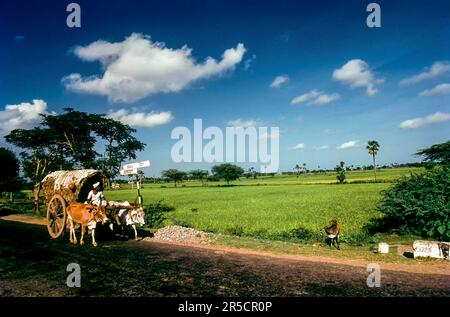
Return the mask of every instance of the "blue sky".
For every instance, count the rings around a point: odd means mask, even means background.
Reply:
[[[193,118],[202,118],[204,126],[227,127],[231,122],[280,128],[280,171],[291,170],[296,163],[306,163],[309,168],[323,167],[332,168],[341,160],[353,165],[369,165],[371,160],[364,147],[367,140],[376,139],[382,145],[377,159],[380,164],[417,161],[413,154],[418,149],[449,140],[450,127],[450,1],[378,1],[381,7],[381,28],[367,28],[366,1],[81,1],[81,28],[67,28],[66,23],[66,5],[72,1],[2,1],[0,8],[0,136],[17,127],[27,128],[36,124],[36,112],[60,112],[66,106],[82,111],[110,114],[135,126],[138,138],[147,144],[147,149],[139,154],[138,159],[150,159],[153,165],[145,171],[148,176],[159,175],[160,170],[169,168],[190,169],[211,167],[205,163],[174,163],[169,152],[176,141],[170,138],[171,130],[179,126],[193,127]],[[289,79],[278,87],[270,87],[278,75]],[[129,86],[114,81],[124,74],[132,79]],[[204,65],[208,56],[216,60],[214,65]],[[166,53],[174,54],[170,60],[162,58]],[[259,164],[240,164],[246,167]]]

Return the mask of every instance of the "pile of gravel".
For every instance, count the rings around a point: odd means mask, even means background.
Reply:
[[[182,243],[206,243],[210,234],[190,228],[183,227],[179,226],[169,226],[157,230],[154,235],[152,239],[160,241]]]

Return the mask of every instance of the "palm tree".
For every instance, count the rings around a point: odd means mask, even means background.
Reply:
[[[297,173],[297,179],[299,177],[299,173],[301,169],[301,168],[297,163],[294,168],[295,171],[296,169]]]
[[[373,159],[373,163],[375,180],[377,180],[376,169],[376,163],[375,158],[377,154],[380,147],[379,143],[377,141],[373,140],[369,140],[367,145],[366,148],[367,149],[369,154],[372,155]]]
[[[142,188],[142,180],[144,177],[144,172],[141,170],[140,170],[137,172],[139,180],[139,184],[140,186],[138,187]]]

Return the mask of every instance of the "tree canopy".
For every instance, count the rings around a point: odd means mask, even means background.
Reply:
[[[376,156],[379,150],[380,146],[378,142],[374,140],[369,140],[367,145],[366,148],[367,149],[369,154],[373,156]]]
[[[132,134],[136,132],[136,130],[127,125],[109,118],[99,117],[92,118],[94,132],[106,142],[105,147],[105,156],[100,163],[100,168],[108,178],[112,178],[119,173],[120,166],[122,162],[128,159],[136,159],[136,153],[143,150],[145,148],[145,144],[137,140]]]
[[[450,164],[450,141],[447,141],[447,142],[439,144],[432,145],[431,147],[419,150],[416,154],[418,156],[423,156],[425,162],[434,163]]]
[[[118,173],[122,162],[128,159],[136,159],[136,152],[144,150],[145,144],[139,141],[132,135],[136,130],[127,125],[101,115],[77,111],[66,107],[64,114],[56,114],[42,115],[42,120],[40,126],[29,130],[21,129],[12,130],[5,138],[6,141],[23,149],[21,156],[24,175],[38,183],[47,173],[60,169],[69,169],[90,168],[101,169],[108,178],[114,178]],[[94,150],[99,141],[105,143],[105,149],[103,157]]]
[[[191,170],[189,173],[189,174],[192,179],[196,179],[202,181],[206,178],[207,178],[209,174],[208,170],[205,170],[198,169],[194,170]]]
[[[175,186],[177,186],[177,183],[182,181],[186,176],[187,174],[186,172],[175,169],[170,169],[162,171],[162,176],[166,178],[175,183]]]
[[[237,180],[245,172],[242,168],[232,164],[228,163],[224,163],[219,165],[213,166],[212,171],[213,174],[223,179],[229,184],[230,181]]]

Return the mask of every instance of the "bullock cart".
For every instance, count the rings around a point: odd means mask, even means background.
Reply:
[[[59,238],[64,232],[66,227],[67,215],[66,207],[72,202],[85,202],[90,191],[95,183],[99,182],[103,184],[104,177],[101,172],[93,169],[83,169],[85,170],[61,171],[57,171],[49,174],[42,180],[42,186],[44,202],[47,206],[47,211],[46,216],[48,232],[52,238]]]

